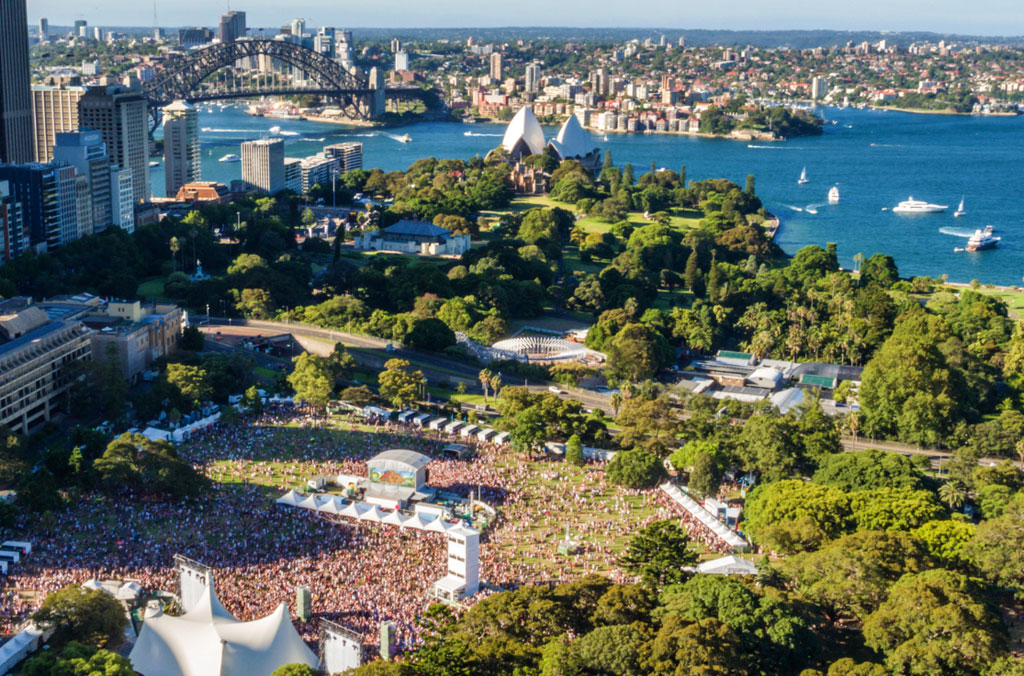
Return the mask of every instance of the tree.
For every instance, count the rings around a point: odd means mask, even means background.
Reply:
[[[824,541],[838,536],[850,527],[850,497],[845,493],[835,488],[797,480],[783,480],[772,483],[758,485],[747,497],[744,513],[743,530],[760,544],[782,552],[794,552],[816,547]]]
[[[128,622],[121,604],[111,596],[99,590],[87,590],[78,585],[70,585],[47,596],[41,607],[31,618],[41,628],[53,632],[48,644],[58,649],[74,640],[97,647],[102,647],[119,641]]]
[[[243,401],[249,412],[254,415],[258,416],[262,414],[263,410],[263,401],[258,389],[254,384],[245,391]]]
[[[403,342],[410,347],[423,350],[439,352],[456,344],[455,333],[438,318],[428,318],[416,321],[411,330],[406,335]]]
[[[565,459],[568,463],[579,466],[584,465],[583,445],[578,435],[573,434],[568,440],[566,444]]]
[[[858,530],[910,530],[940,516],[945,511],[931,490],[916,490],[905,488],[881,488],[868,491],[858,491],[850,495],[851,514]]]
[[[136,672],[132,669],[131,662],[117,653],[103,649],[98,650],[92,646],[83,644],[76,641],[70,641],[58,656],[56,649],[46,652],[40,651],[24,663],[21,672],[23,676],[135,676]]]
[[[634,488],[643,488],[651,486],[659,480],[663,473],[663,467],[657,456],[645,450],[633,449],[618,452],[609,464],[607,471],[607,478],[614,484]]]
[[[102,484],[110,491],[128,489],[154,495],[186,497],[198,495],[205,484],[205,478],[195,470],[193,466],[180,459],[174,447],[167,441],[150,439],[140,434],[125,434],[111,441],[102,455],[94,461],[93,468]]]
[[[759,414],[751,417],[744,425],[740,433],[740,456],[746,468],[758,471],[766,481],[776,481],[796,475],[802,462],[797,423],[791,417],[768,414]]]
[[[969,579],[961,574],[941,569],[934,569],[919,573],[906,575],[894,584],[885,602],[864,621],[863,634],[868,646],[885,654],[887,666],[894,674],[978,674],[1002,652],[1005,635],[1000,621],[987,606]]]
[[[672,360],[672,350],[662,335],[646,325],[638,323],[631,323],[624,326],[606,346],[607,358],[606,373],[612,377],[633,382],[650,379]]]
[[[695,564],[697,560],[697,553],[688,548],[689,540],[687,533],[675,522],[671,520],[655,521],[643,529],[631,539],[626,549],[619,557],[619,564],[627,571],[640,577],[643,584],[653,588],[661,588],[668,584],[683,582],[690,576],[684,569]]]
[[[723,474],[723,469],[710,454],[702,453],[695,458],[688,486],[702,496],[712,496],[718,493]]]
[[[973,537],[976,529],[975,525],[969,522],[957,520],[932,520],[915,529],[911,532],[924,543],[931,556],[945,567],[953,569],[963,569],[969,565],[969,561],[965,553],[965,549]]]
[[[483,390],[485,404],[487,403],[488,393],[493,373],[488,369],[482,369],[477,376]]]
[[[316,409],[323,409],[327,404],[333,391],[335,378],[333,365],[329,359],[305,352],[293,358],[293,370],[287,377],[288,384],[294,389],[296,400],[307,404]]]
[[[208,373],[203,367],[179,363],[173,363],[168,365],[165,376],[167,383],[175,389],[182,402],[191,409],[210,398],[213,392]]]
[[[909,457],[896,453],[892,453],[876,450],[865,450],[834,454],[823,459],[813,477],[814,483],[836,487],[848,492],[881,488],[900,488],[917,489],[922,486],[922,475]]]
[[[1006,506],[1002,516],[984,521],[978,526],[973,537],[964,550],[967,557],[993,582],[1004,587],[1014,590],[1019,597],[1024,597],[1024,492],[1018,492],[1014,500]]]
[[[596,676],[646,676],[647,672],[642,666],[646,654],[645,645],[651,638],[651,630],[643,621],[630,624],[610,625],[596,628],[573,641],[570,645],[569,664],[578,667],[584,673]]]
[[[409,372],[410,362],[402,359],[390,359],[385,364],[385,370],[378,375],[380,396],[397,408],[403,408],[412,404],[421,394],[426,384],[426,379],[420,370]]]
[[[744,649],[734,631],[726,624],[712,618],[696,622],[673,614],[666,617],[650,646],[650,653],[647,664],[652,676],[745,676],[748,672],[742,656]]]
[[[329,358],[331,363],[333,376],[335,380],[351,378],[358,364],[354,356],[348,351],[343,343],[339,342],[335,346]]]
[[[932,563],[922,542],[905,533],[886,533],[874,531],[863,531],[838,538],[816,552],[802,554],[786,559],[784,569],[794,581],[798,591],[823,609],[831,618],[862,619],[875,610],[883,602],[890,587],[902,574],[919,572],[930,567]]]
[[[189,326],[184,329],[181,340],[181,349],[197,352],[204,350],[204,335],[196,326]]]
[[[965,486],[960,482],[951,480],[944,483],[940,486],[938,492],[940,499],[948,505],[951,510],[958,510],[963,506],[967,498],[967,491]]]

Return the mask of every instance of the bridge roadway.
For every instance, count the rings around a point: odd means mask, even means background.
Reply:
[[[205,317],[194,314],[195,319],[202,319],[199,329],[207,333],[214,333],[219,330],[225,335],[243,336],[293,334],[301,344],[303,336],[330,346],[328,352],[337,341],[349,348],[359,363],[374,368],[382,369],[384,362],[392,358],[406,359],[432,382],[460,380],[466,383],[468,390],[482,393],[478,378],[479,367],[435,354],[402,347],[387,348],[391,341],[374,337],[343,332],[299,323],[230,318]],[[942,464],[952,456],[950,452],[897,442],[858,437],[844,436],[841,441],[844,452],[873,449],[909,455],[924,455],[929,458],[933,469],[941,470]],[[548,392],[550,387],[559,387],[561,398],[578,400],[586,409],[600,409],[610,416],[613,412],[609,396],[577,388],[567,391],[565,387],[551,381],[535,381],[531,384],[519,376],[501,373],[504,385],[527,385],[532,392]],[[986,465],[998,462],[1003,458],[981,458],[979,464]],[[208,340],[210,344],[222,349],[226,347]],[[303,348],[315,350],[315,346],[306,343]],[[271,367],[279,362],[264,359]],[[688,413],[682,410],[681,417],[688,417]]]

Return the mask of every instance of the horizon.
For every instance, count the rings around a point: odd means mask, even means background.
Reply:
[[[403,30],[418,29],[451,30],[541,28],[679,31],[696,30],[758,32],[787,31],[823,31],[912,33],[920,32],[978,37],[1024,37],[1024,16],[1011,0],[980,0],[965,17],[962,4],[953,0],[936,0],[928,5],[926,15],[919,11],[918,3],[899,3],[899,8],[884,0],[866,0],[853,9],[816,2],[797,1],[780,13],[777,7],[764,5],[754,0],[739,0],[724,11],[718,8],[684,8],[669,2],[654,3],[649,14],[667,27],[622,26],[636,19],[635,14],[620,6],[602,7],[578,0],[560,3],[556,8],[538,0],[520,2],[517,16],[545,16],[545,20],[536,25],[511,26],[507,14],[463,0],[446,0],[427,6],[402,0],[383,0],[370,7],[341,9],[322,0],[307,0],[289,5],[287,9],[267,1],[210,3],[197,0],[181,0],[172,6],[165,0],[156,1],[157,27],[215,26],[221,14],[229,9],[246,12],[250,27],[274,27],[303,17],[310,26],[332,26],[359,29]],[[154,27],[154,9],[151,3],[104,3],[90,6],[68,0],[28,0],[28,14],[31,25],[46,17],[52,25],[72,25],[75,20],[84,19],[91,25],[130,27]],[[392,21],[393,17],[402,17],[402,26]]]

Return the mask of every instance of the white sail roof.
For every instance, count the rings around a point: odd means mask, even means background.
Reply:
[[[597,150],[590,136],[584,131],[575,115],[570,115],[560,129],[556,137],[549,143],[562,160],[573,158],[584,158]]]
[[[249,676],[253,674],[268,674],[283,664],[302,662],[314,668],[318,665],[317,657],[304,643],[290,620],[287,604],[283,603],[269,616],[250,622],[240,622],[221,606],[211,584],[194,609],[180,617],[164,615],[159,610],[147,611],[142,630],[130,656],[133,668],[144,676]]]
[[[537,119],[529,107],[523,105],[510,122],[503,137],[502,145],[509,153],[514,153],[520,142],[524,143],[528,151],[522,154],[538,154],[542,152],[545,146],[544,134]]]

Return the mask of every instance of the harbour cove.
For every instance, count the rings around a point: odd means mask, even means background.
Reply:
[[[1024,230],[1019,222],[1024,206],[1024,194],[1019,187],[1020,163],[1024,150],[1024,121],[1019,117],[982,117],[914,114],[873,110],[822,108],[816,112],[827,120],[823,135],[772,143],[747,142],[661,134],[591,134],[598,147],[610,151],[617,167],[631,162],[639,174],[652,165],[677,170],[685,164],[689,180],[723,177],[742,184],[749,173],[756,177],[758,194],[781,223],[776,242],[790,255],[807,245],[837,242],[842,266],[853,267],[856,254],[892,254],[903,276],[947,274],[950,281],[1018,285],[1024,274]],[[420,157],[464,158],[485,154],[500,143],[504,125],[425,122],[387,130],[343,127],[325,123],[246,116],[243,106],[201,106],[203,180],[226,182],[240,177],[240,164],[218,162],[225,154],[238,154],[240,142],[269,136],[271,127],[278,126],[290,158],[316,154],[324,145],[346,141],[363,142],[365,168],[379,167],[385,171],[404,170]],[[973,231],[991,224],[1001,239],[998,248],[972,253],[961,251]],[[892,208],[910,197],[949,207],[943,213],[914,215],[893,214]],[[158,195],[163,185],[163,165],[152,168],[152,184]],[[827,195],[831,187],[838,186],[840,201],[830,204]],[[963,197],[966,215],[956,219],[952,214]],[[808,183],[796,183],[805,166]],[[550,139],[558,129],[549,126],[544,133]],[[407,144],[400,140],[407,133],[412,140]]]

